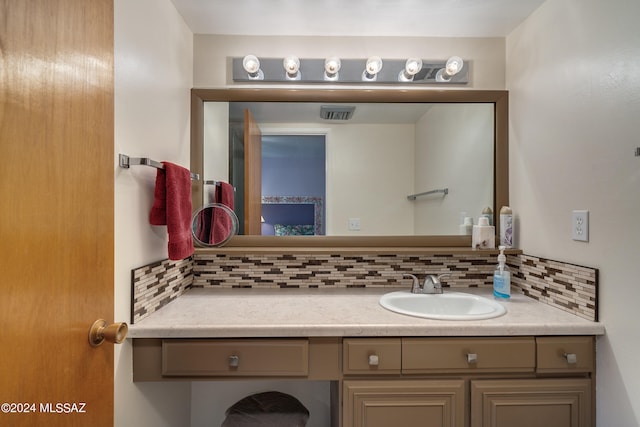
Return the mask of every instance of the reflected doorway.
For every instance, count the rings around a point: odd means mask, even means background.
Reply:
[[[261,136],[261,235],[326,235],[326,134],[270,134]],[[243,125],[230,126],[230,180],[236,190],[235,199],[235,211],[239,220],[239,234],[246,234],[244,229],[245,171],[245,159],[246,149],[244,141]]]
[[[325,235],[326,152],[326,135],[262,135],[262,235]]]

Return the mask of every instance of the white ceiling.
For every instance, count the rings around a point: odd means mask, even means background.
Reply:
[[[393,36],[416,37],[505,37],[546,0],[171,0],[192,31],[197,34],[258,35],[292,36],[297,35],[322,36]]]

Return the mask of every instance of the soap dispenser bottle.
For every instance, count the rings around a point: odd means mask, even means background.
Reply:
[[[500,253],[498,257],[498,264],[493,276],[493,294],[495,299],[502,300],[508,300],[510,297],[510,272],[509,268],[506,264],[506,257],[504,254],[505,246],[499,246]]]

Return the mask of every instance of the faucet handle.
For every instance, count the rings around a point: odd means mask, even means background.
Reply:
[[[438,275],[431,274],[426,276],[423,287],[423,293],[442,293],[442,287],[440,279],[446,276],[450,276],[449,272],[444,274]]]
[[[437,276],[437,278],[438,283],[440,282],[443,277],[449,277],[452,275],[449,273],[444,273]]]
[[[419,293],[420,291],[420,287],[419,280],[415,275],[406,273],[408,274],[403,274],[403,278],[404,277],[412,278],[413,279],[411,291],[413,293]]]

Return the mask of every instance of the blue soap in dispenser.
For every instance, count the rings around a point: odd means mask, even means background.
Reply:
[[[501,300],[508,300],[510,297],[510,272],[509,268],[506,264],[506,257],[504,254],[505,246],[499,246],[500,253],[498,257],[498,264],[493,276],[493,294],[496,299]]]

